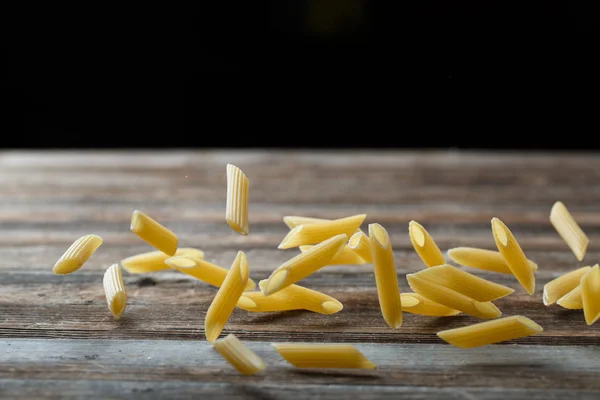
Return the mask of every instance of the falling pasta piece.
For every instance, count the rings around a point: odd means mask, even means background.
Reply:
[[[217,287],[221,287],[227,275],[228,270],[224,268],[209,262],[201,258],[186,255],[167,258],[164,263],[169,267],[177,270],[183,273],[205,282]],[[256,283],[249,277],[245,290],[254,290],[256,287]]]
[[[528,318],[523,316],[511,316],[490,321],[483,322],[459,328],[441,331],[437,333],[440,338],[448,343],[460,348],[472,348],[505,341],[529,336],[543,332],[543,328]]]
[[[512,272],[506,263],[501,253],[497,251],[468,247],[456,247],[448,250],[448,257],[458,264],[469,267],[506,274],[512,274]],[[538,268],[537,264],[530,260],[528,260],[529,265],[534,273]]]
[[[533,295],[535,291],[535,278],[534,273],[529,265],[529,262],[515,238],[513,234],[503,222],[497,218],[493,218],[491,222],[494,239],[499,250],[513,274],[529,294]]]
[[[103,279],[103,284],[109,310],[110,310],[115,320],[120,319],[126,308],[128,297],[124,284],[121,270],[119,264],[112,264],[105,272]]]
[[[569,309],[578,310],[583,308],[583,305],[581,293],[581,286],[579,285],[559,299],[555,302],[560,306],[564,308]]]
[[[283,219],[284,223],[288,226],[289,229],[292,229],[299,225],[314,223],[321,222],[328,222],[332,220],[328,219],[316,218],[297,216],[284,216]]]
[[[402,307],[396,269],[391,242],[387,231],[379,224],[369,224],[368,228],[371,244],[373,265],[380,308],[385,321],[392,328],[399,328],[402,324]]]
[[[514,289],[489,281],[467,272],[448,264],[445,264],[424,269],[412,275],[417,276],[429,282],[432,282],[463,294],[468,297],[480,302],[492,301],[504,297],[513,293]]]
[[[226,211],[226,221],[233,230],[243,235],[248,235],[249,231],[248,214],[249,190],[249,181],[245,174],[237,167],[231,164],[227,164],[227,188]]]
[[[409,226],[409,234],[411,242],[415,250],[424,263],[429,267],[432,267],[438,265],[445,264],[446,262],[443,254],[433,239],[425,229],[424,227],[415,221],[410,221]]]
[[[278,247],[280,249],[286,249],[296,247],[303,245],[317,244],[340,234],[344,234],[348,237],[356,232],[366,217],[366,214],[362,214],[324,222],[318,222],[300,225],[297,226],[288,232]]]
[[[243,375],[253,375],[260,372],[266,368],[266,364],[263,359],[241,342],[237,337],[232,334],[228,334],[225,338],[214,341],[213,347],[235,368]]]
[[[358,265],[365,264],[365,260],[360,257],[356,252],[347,245],[340,250],[340,252],[330,261],[329,265]],[[305,252],[315,245],[303,245],[299,246],[300,252]]]
[[[264,292],[268,296],[273,294],[282,289],[303,279],[329,264],[346,243],[348,239],[347,234],[341,234],[333,237],[292,258],[273,271],[268,280]]]
[[[160,251],[149,252],[135,255],[124,259],[120,262],[121,266],[130,273],[135,274],[153,272],[172,269],[165,262],[170,256]],[[176,251],[175,256],[181,256],[186,255],[204,259],[204,253],[202,250],[191,248],[178,248]]]
[[[564,241],[565,241],[576,257],[578,261],[582,261],[586,252],[588,244],[588,238],[574,219],[566,207],[562,202],[558,201],[552,207],[550,215],[550,221]]]
[[[138,210],[133,211],[130,229],[142,239],[157,249],[170,256],[174,256],[178,246],[178,239],[176,235],[146,214]]]
[[[543,295],[543,301],[546,306],[553,304],[574,289],[580,284],[581,278],[585,273],[591,269],[589,265],[564,274],[549,282],[544,286]]]
[[[277,351],[284,359],[297,368],[314,368],[363,369],[375,369],[378,367],[369,360],[354,346],[349,344],[293,343],[274,343],[273,345]]]
[[[246,256],[243,252],[239,251],[224,281],[210,305],[206,314],[205,321],[205,336],[209,342],[213,342],[217,339],[228,320],[245,288],[248,280],[248,265]]]
[[[596,264],[582,276],[580,284],[584,315],[587,325],[593,325],[600,317],[600,266]]]
[[[448,307],[428,299],[416,293],[401,293],[402,310],[410,313],[431,316],[453,316],[461,313],[460,311]]]
[[[74,242],[60,258],[53,267],[53,272],[56,274],[68,274],[76,271],[82,267],[84,263],[88,260],[98,247],[100,247],[103,242],[102,238],[97,235],[89,234],[81,237]]]
[[[371,242],[369,238],[363,231],[359,230],[351,236],[348,242],[347,246],[351,249],[357,254],[367,263],[372,263],[372,259]]]

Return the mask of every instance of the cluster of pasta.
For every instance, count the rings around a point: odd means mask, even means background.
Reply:
[[[490,321],[438,332],[441,339],[459,348],[471,348],[542,333],[543,328],[527,317],[518,315],[500,318],[502,313],[493,302],[514,292],[511,288],[489,281],[447,263],[443,253],[423,226],[414,220],[409,223],[409,236],[414,249],[427,267],[406,277],[413,293],[400,293],[391,240],[385,228],[377,223],[368,224],[368,234],[361,230],[366,214],[331,220],[287,215],[283,222],[291,229],[277,248],[282,249],[299,248],[300,252],[274,270],[268,278],[255,283],[250,277],[247,256],[240,250],[229,269],[207,262],[201,249],[180,248],[175,234],[143,212],[136,210],[132,214],[131,231],[158,250],[125,258],[106,269],[103,280],[108,307],[115,319],[122,317],[127,304],[127,294],[122,275],[121,267],[134,274],[174,269],[219,288],[206,313],[204,330],[207,341],[242,374],[254,374],[265,369],[265,362],[232,334],[218,340],[235,307],[252,312],[267,312],[303,309],[322,314],[333,314],[342,310],[343,304],[333,297],[296,283],[329,265],[372,264],[381,312],[384,320],[392,328],[402,327],[402,313],[406,312],[428,316],[445,317],[462,313]],[[491,220],[492,233],[498,251],[464,247],[448,249],[448,257],[458,265],[513,275],[530,296],[534,294],[537,265],[526,257],[510,229],[496,217]],[[600,265],[578,269],[556,278],[544,287],[543,300],[546,305],[557,304],[568,309],[583,309],[586,322],[590,325],[600,318]],[[352,345],[299,343],[278,343],[273,346],[283,358],[298,368],[377,368],[374,364]],[[243,235],[249,234],[248,213],[249,180],[238,167],[227,164],[227,190],[226,221],[233,230]],[[572,250],[579,261],[583,260],[588,244],[587,237],[561,202],[557,202],[551,210],[550,221]],[[78,270],[103,242],[98,235],[85,235],[74,242],[54,266],[55,274],[68,274]]]

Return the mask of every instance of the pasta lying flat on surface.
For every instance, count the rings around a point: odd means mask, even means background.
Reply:
[[[101,236],[90,234],[81,237],[75,241],[59,259],[53,267],[53,272],[56,274],[68,274],[76,271],[82,267],[84,263],[88,260],[98,247],[100,247],[103,242]]]
[[[562,202],[558,201],[552,207],[550,215],[550,221],[564,241],[565,241],[576,257],[578,261],[582,261],[585,255],[589,241],[586,235],[574,219],[566,207]]]
[[[347,246],[351,249],[357,254],[367,263],[372,263],[372,257],[371,242],[369,238],[362,230],[359,230],[351,236],[348,242]]]
[[[366,217],[365,213],[344,218],[323,222],[318,222],[307,224],[299,225],[288,232],[278,247],[280,249],[286,249],[296,247],[303,245],[317,244],[340,234],[344,234],[349,237],[358,230],[360,226]]]
[[[496,251],[469,247],[458,247],[447,250],[449,258],[458,264],[469,267],[506,274],[513,274],[500,252]],[[527,261],[534,272],[538,269],[537,264],[530,260]]]
[[[429,267],[432,267],[438,265],[445,264],[446,262],[443,254],[433,239],[421,224],[415,221],[410,221],[409,226],[409,236],[412,244],[415,250],[424,263]]]
[[[248,213],[249,191],[249,181],[246,175],[238,167],[231,164],[227,164],[227,187],[226,210],[226,220],[229,226],[235,231],[243,235],[248,235],[249,231]]]
[[[555,302],[560,306],[567,309],[582,309],[583,305],[581,293],[581,286],[579,285],[559,299]]]
[[[553,304],[562,297],[567,294],[580,284],[581,278],[585,273],[591,269],[589,265],[564,274],[549,282],[544,286],[543,295],[543,301],[546,306]]]
[[[133,211],[130,229],[142,239],[157,249],[170,256],[174,256],[178,246],[178,239],[176,235],[146,214],[138,210]]]
[[[512,316],[489,321],[483,322],[459,328],[441,331],[437,333],[440,338],[448,343],[460,348],[472,348],[524,337],[543,332],[543,328],[530,319],[523,316]]]
[[[506,226],[502,221],[497,218],[493,218],[491,222],[494,239],[499,251],[502,255],[513,274],[529,294],[533,295],[535,291],[535,278],[534,273],[529,265],[529,262],[511,231]]]
[[[313,368],[362,369],[375,369],[378,367],[365,357],[355,346],[348,344],[294,343],[274,343],[273,345],[277,351],[284,359],[297,368]]]
[[[172,269],[165,262],[170,256],[160,251],[153,251],[151,252],[143,253],[128,257],[120,261],[121,266],[130,273],[135,274],[153,272]],[[191,248],[178,248],[176,251],[175,256],[181,256],[186,255],[204,259],[204,253],[202,250]]]
[[[224,268],[209,262],[201,258],[186,255],[167,258],[165,264],[176,270],[217,287],[221,287],[227,275],[228,270]],[[252,290],[256,288],[256,283],[251,279],[249,277],[245,290]]]
[[[240,341],[237,337],[232,334],[228,334],[225,338],[214,341],[213,347],[233,366],[243,375],[252,375],[260,372],[266,368],[266,364],[262,358],[260,357]]]
[[[600,317],[600,266],[596,264],[582,276],[580,284],[584,314],[587,325],[591,325],[597,321]]]
[[[331,221],[330,219],[314,218],[310,217],[294,216],[284,216],[283,219],[284,223],[288,226],[289,229],[292,229],[299,225],[314,223],[319,222],[327,222]]]
[[[453,316],[461,313],[460,311],[448,307],[428,299],[416,293],[401,293],[402,309],[404,311],[415,314],[430,316]]]
[[[103,279],[103,284],[108,307],[112,314],[115,320],[120,319],[126,308],[128,297],[124,284],[121,269],[119,264],[112,264],[105,272]]]
[[[365,260],[358,255],[354,250],[350,248],[347,245],[342,248],[334,258],[330,261],[329,265],[358,265],[365,264]],[[299,246],[300,252],[305,252],[315,245],[303,245]]]

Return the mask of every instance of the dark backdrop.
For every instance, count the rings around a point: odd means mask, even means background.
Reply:
[[[0,147],[160,147],[214,146],[375,147],[421,147],[594,149],[597,145],[593,139],[598,130],[593,103],[598,66],[594,59],[598,49],[596,11],[591,2],[565,1],[431,1],[405,2],[354,0],[316,0],[230,1],[203,1],[193,8],[172,9],[163,5],[134,8],[108,5],[35,8],[3,12],[1,45],[4,69],[1,79]]]

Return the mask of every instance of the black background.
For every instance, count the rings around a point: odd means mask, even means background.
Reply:
[[[157,147],[449,147],[472,148],[595,149],[598,129],[596,99],[598,35],[595,3],[540,1],[442,1],[390,2],[351,0],[283,0],[262,2],[206,1],[192,8],[173,9],[164,5],[132,7],[110,5],[34,8],[2,12],[2,54],[0,147]]]

